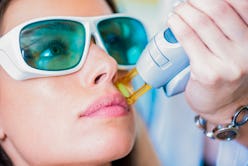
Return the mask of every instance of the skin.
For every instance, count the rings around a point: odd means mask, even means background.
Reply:
[[[214,125],[219,124],[229,124],[233,115],[240,106],[248,104],[248,70],[247,66],[248,58],[247,54],[248,46],[248,15],[247,11],[248,7],[248,1],[246,0],[237,1],[233,0],[189,0],[188,2],[182,3],[176,7],[174,13],[170,18],[168,23],[188,55],[191,63],[191,75],[185,92],[187,100],[193,110],[198,114],[207,119],[209,123]],[[240,128],[240,135],[238,141],[248,147],[248,123]]]
[[[112,161],[127,155],[131,149],[133,145],[135,134],[134,113],[131,109],[125,116],[111,117],[83,117],[79,118],[78,114],[100,98],[112,95],[121,95],[112,83],[116,79],[117,69],[117,63],[107,54],[102,49],[92,42],[90,46],[86,61],[83,67],[78,71],[68,75],[56,77],[39,78],[22,81],[14,80],[0,67],[0,132],[1,144],[7,152],[16,166],[58,166],[107,165]],[[66,16],[92,16],[110,14],[111,12],[105,1],[99,0],[73,0],[72,4],[65,0],[37,0],[34,4],[33,0],[14,0],[8,8],[5,14],[1,29],[2,34],[6,33],[12,28],[21,23],[30,19],[38,17],[63,15]]]

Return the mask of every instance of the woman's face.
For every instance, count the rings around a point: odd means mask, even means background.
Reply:
[[[2,145],[6,150],[16,165],[26,165],[23,163],[28,163],[28,165],[83,165],[100,165],[124,156],[129,152],[132,147],[135,135],[134,122],[134,115],[133,111],[129,110],[124,99],[114,86],[113,81],[117,71],[117,65],[115,61],[101,49],[92,42],[84,65],[79,71],[68,75],[55,77],[39,78],[22,81],[13,80],[0,66],[0,136],[2,140]],[[72,16],[92,16],[110,14],[111,12],[104,0],[73,0],[69,2],[68,0],[28,0],[13,0],[10,4],[5,14],[3,22],[1,25],[3,34],[18,24],[33,18],[47,16],[65,15]]]

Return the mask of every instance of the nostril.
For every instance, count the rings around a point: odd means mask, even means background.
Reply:
[[[99,84],[100,82],[106,78],[107,74],[105,73],[103,73],[99,75],[95,78],[94,82],[95,84]]]

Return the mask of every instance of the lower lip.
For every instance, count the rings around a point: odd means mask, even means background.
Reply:
[[[123,107],[118,105],[115,105],[111,106],[103,107],[96,111],[88,114],[87,115],[83,115],[83,117],[117,117],[124,116],[128,114],[128,111]]]

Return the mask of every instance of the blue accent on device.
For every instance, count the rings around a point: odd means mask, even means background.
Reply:
[[[170,28],[167,28],[164,33],[164,37],[168,42],[173,44],[174,43],[178,43],[178,42]]]
[[[183,48],[172,33],[171,29],[167,27],[167,28],[163,30],[156,34],[148,44],[142,54],[137,63],[136,68],[139,74],[144,81],[145,82],[154,88],[158,88],[163,87],[165,92],[168,97],[175,95],[184,91],[190,76],[189,58]]]

